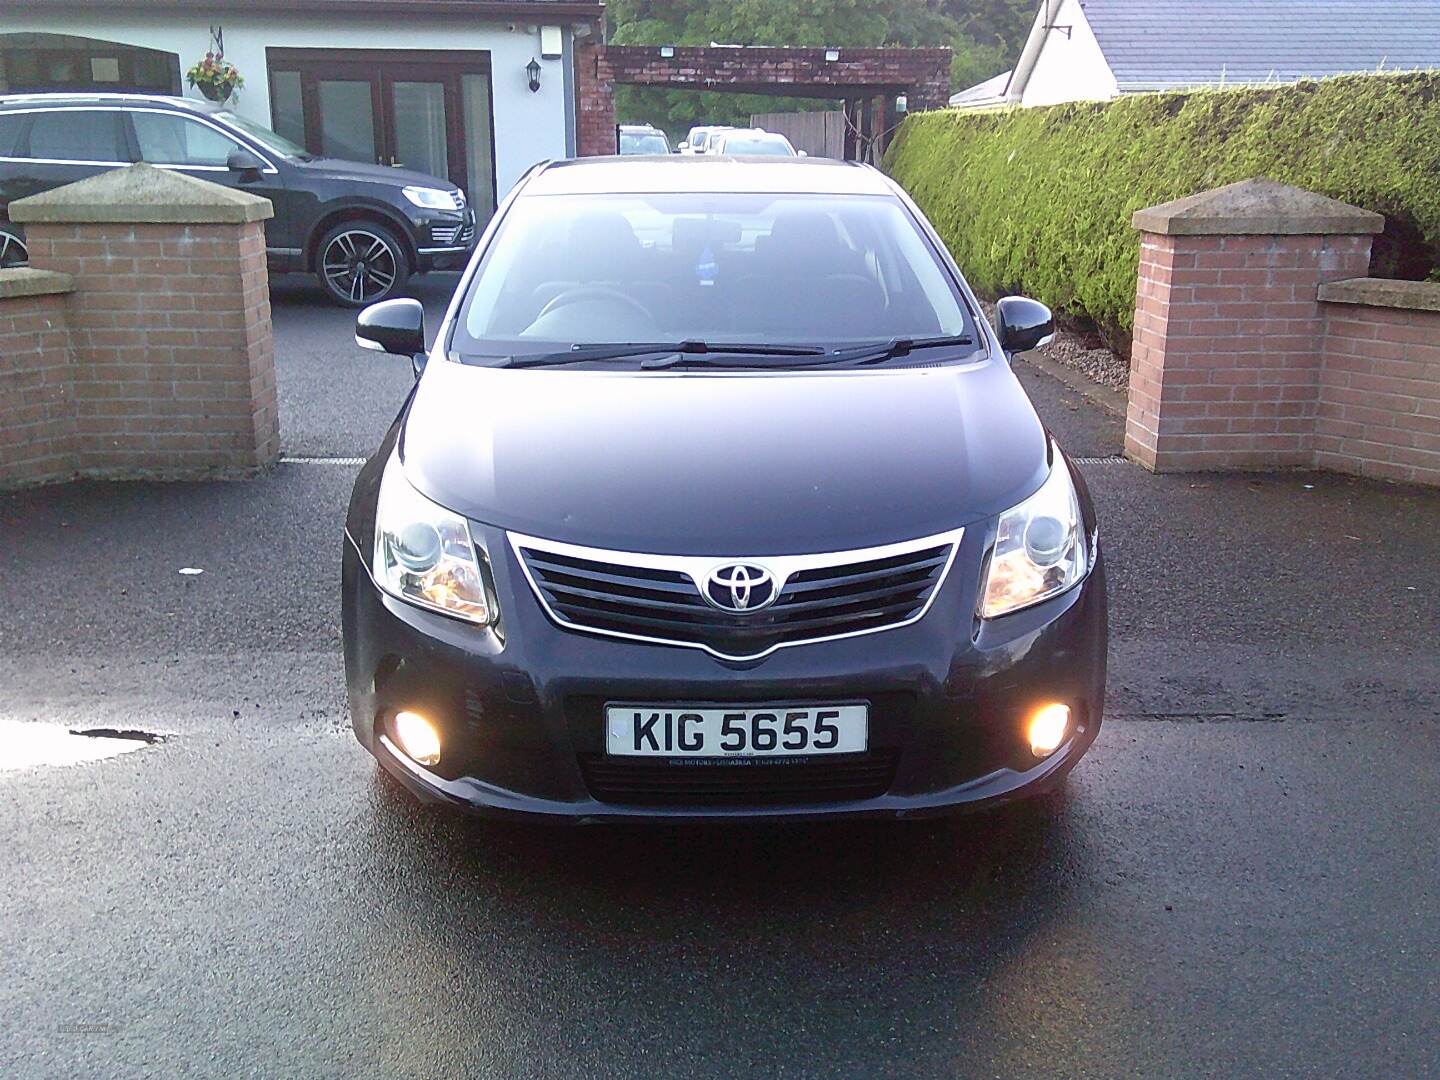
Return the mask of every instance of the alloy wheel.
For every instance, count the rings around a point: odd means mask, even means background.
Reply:
[[[322,272],[327,284],[335,294],[357,304],[369,303],[384,298],[394,286],[399,272],[399,255],[385,238],[365,229],[355,228],[337,234],[330,241],[322,255]]]
[[[28,249],[21,238],[0,229],[0,269],[24,266],[28,265]]]

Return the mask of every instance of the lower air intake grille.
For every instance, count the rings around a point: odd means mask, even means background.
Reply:
[[[896,767],[895,750],[872,750],[864,754],[793,763],[758,760],[701,763],[671,760],[657,761],[634,761],[597,754],[580,755],[579,761],[584,779],[593,796],[602,802],[638,806],[736,806],[815,805],[872,798],[885,794],[892,783]]]
[[[473,239],[474,233],[474,228],[473,224],[452,226],[432,226],[430,230],[432,242],[439,245],[456,245],[469,243]]]

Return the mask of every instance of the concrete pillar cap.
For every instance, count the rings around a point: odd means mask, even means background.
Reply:
[[[1379,234],[1386,222],[1382,215],[1309,191],[1263,178],[1253,178],[1135,212],[1131,225],[1144,232],[1171,236]]]
[[[240,223],[265,220],[274,216],[270,200],[167,169],[141,163],[112,170],[10,203],[8,210],[11,220],[22,223],[166,223],[191,224]]]

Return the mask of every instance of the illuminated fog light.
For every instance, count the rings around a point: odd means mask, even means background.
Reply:
[[[1045,757],[1051,754],[1061,745],[1069,728],[1070,710],[1068,706],[1058,703],[1045,706],[1035,713],[1029,722],[1028,735],[1032,752],[1037,757]]]
[[[414,712],[401,711],[394,718],[394,730],[400,747],[406,755],[421,765],[433,766],[439,763],[441,751],[439,735],[435,727],[423,717]]]

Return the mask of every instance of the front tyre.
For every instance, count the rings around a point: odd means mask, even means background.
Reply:
[[[317,277],[321,286],[333,301],[346,307],[363,307],[395,296],[408,280],[409,269],[403,245],[393,231],[366,219],[339,223],[322,237],[317,250]]]
[[[16,227],[7,223],[0,223],[0,269],[28,266],[28,250]]]

